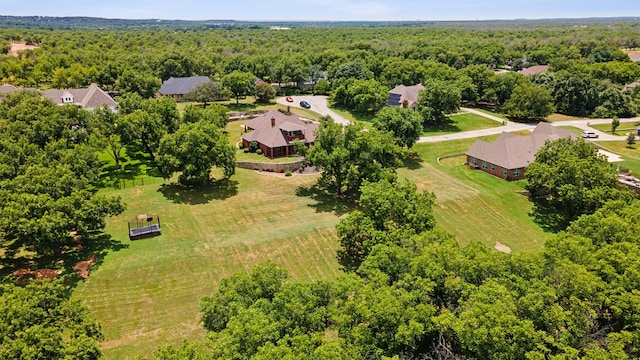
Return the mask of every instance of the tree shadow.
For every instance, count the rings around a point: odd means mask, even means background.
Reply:
[[[195,205],[198,204],[205,204],[213,200],[225,200],[238,194],[238,182],[230,179],[221,179],[199,186],[187,186],[176,183],[164,184],[158,190],[168,199],[175,203]]]
[[[409,153],[405,159],[403,159],[404,167],[411,170],[416,170],[422,168],[423,159],[420,156],[417,152],[413,151],[409,151]]]
[[[93,260],[89,268],[92,271],[102,264],[106,255],[111,251],[118,251],[129,248],[128,244],[115,239],[109,234],[101,232],[95,232],[78,237],[79,240],[70,240],[68,244],[56,254],[52,254],[41,256],[7,256],[7,253],[0,261],[0,276],[9,280],[15,280],[14,271],[21,269],[34,270],[43,269],[45,270],[50,269],[61,270],[61,275],[69,285],[73,285],[83,279],[77,273],[74,268],[79,262]],[[30,278],[29,276],[25,280],[27,283]]]
[[[335,196],[322,189],[317,185],[318,184],[306,187],[298,187],[296,190],[296,195],[300,197],[307,197],[315,201],[315,203],[307,205],[315,209],[316,212],[332,212],[339,216],[350,212],[354,210],[356,206],[354,201],[348,197],[341,197]]]

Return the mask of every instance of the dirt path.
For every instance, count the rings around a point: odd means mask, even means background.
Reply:
[[[11,43],[10,46],[9,56],[14,56],[14,57],[18,56],[19,52],[30,49],[35,49],[38,47],[35,45],[29,45],[17,43]]]

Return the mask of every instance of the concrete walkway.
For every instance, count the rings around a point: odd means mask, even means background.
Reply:
[[[277,103],[288,106],[302,108],[299,103],[304,100],[308,102],[311,106],[310,110],[319,114],[323,116],[330,116],[334,122],[346,125],[351,122],[337,114],[328,108],[327,101],[327,96],[316,95],[318,96],[290,96],[293,98],[293,102],[287,102],[285,97],[276,99]]]

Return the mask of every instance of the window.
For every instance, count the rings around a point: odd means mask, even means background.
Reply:
[[[485,161],[482,162],[482,167],[483,169],[487,169],[487,162]]]
[[[520,168],[516,168],[514,171],[514,176],[519,176],[520,172]]]
[[[506,168],[504,168],[503,171],[503,176],[507,177],[505,176],[507,176],[507,172],[508,172]]]
[[[491,164],[491,170],[494,171],[495,171],[495,165],[493,164]]]
[[[471,161],[473,164],[477,164],[477,160],[474,156],[473,158],[472,156]]]

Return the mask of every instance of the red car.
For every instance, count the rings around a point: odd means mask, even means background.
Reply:
[[[294,101],[292,97],[290,96],[288,96],[285,98],[287,102],[292,102]]]

